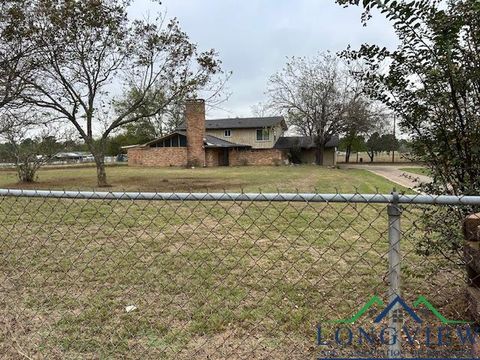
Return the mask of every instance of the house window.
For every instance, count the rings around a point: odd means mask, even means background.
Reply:
[[[186,136],[180,136],[180,147],[186,147],[187,145],[187,140]]]
[[[256,137],[257,141],[268,141],[270,138],[270,130],[266,128],[262,129],[257,129],[256,132]]]
[[[224,131],[224,137],[231,137],[231,130],[229,129],[225,130]]]
[[[186,147],[187,145],[187,141],[186,136],[182,135],[174,134],[171,136],[163,139],[159,139],[158,142],[154,143],[151,144],[150,147]]]

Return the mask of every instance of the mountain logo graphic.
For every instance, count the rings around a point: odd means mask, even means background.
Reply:
[[[422,318],[417,313],[414,308],[418,309],[422,305],[431,312],[441,323],[446,325],[461,324],[467,324],[471,322],[466,321],[450,320],[445,317],[423,296],[419,296],[413,304],[413,308],[409,306],[400,296],[396,296],[374,319],[374,323],[380,323],[393,311],[395,311],[401,308],[417,323],[423,323]],[[341,324],[349,324],[353,323],[359,319],[371,308],[376,305],[379,306],[385,306],[384,302],[376,295],[374,295],[355,315],[350,318],[331,321],[334,323]]]

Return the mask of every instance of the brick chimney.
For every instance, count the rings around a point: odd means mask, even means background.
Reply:
[[[187,147],[187,166],[206,166],[204,143],[205,133],[205,101],[201,99],[197,99],[195,100],[188,100],[186,103],[186,125]]]

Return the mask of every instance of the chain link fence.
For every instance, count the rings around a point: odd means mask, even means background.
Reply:
[[[125,193],[0,190],[0,308],[0,352],[2,358],[95,359],[117,358],[134,359],[310,359],[354,356],[391,353],[391,357],[413,355],[425,345],[426,332],[405,334],[405,326],[433,326],[452,327],[469,320],[469,309],[465,299],[466,277],[462,248],[461,218],[476,211],[480,198],[389,194],[363,194]],[[427,349],[451,356],[470,347],[460,343],[449,346],[431,340]],[[395,329],[399,331],[396,342],[391,341]]]

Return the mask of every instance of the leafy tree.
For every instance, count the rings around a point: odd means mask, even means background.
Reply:
[[[122,135],[113,136],[108,139],[106,147],[106,152],[105,152],[107,156],[116,156],[122,153],[122,146],[132,145],[136,144],[135,143],[126,138],[125,135],[121,134]]]
[[[131,133],[133,129],[137,129],[142,132],[146,132],[148,141],[165,135],[178,128],[184,120],[184,105],[188,97],[194,97],[194,93],[190,94],[186,93],[167,104],[163,103],[163,97],[158,98],[152,92],[146,94],[143,105],[130,115],[130,117],[141,117],[140,120],[128,124],[122,128]],[[115,108],[117,113],[125,112],[132,102],[139,97],[138,89],[131,88],[127,93],[125,99],[116,103]],[[208,102],[223,101],[214,95],[205,101]],[[162,107],[162,111],[157,113],[153,111],[159,107]]]
[[[358,138],[357,142],[359,150],[354,151],[366,151],[370,159],[370,162],[373,162],[375,157],[379,153],[384,152],[388,152],[397,151],[399,148],[399,142],[393,134],[386,134],[380,135],[379,131],[375,131],[368,139],[366,142],[361,143],[360,141],[363,141],[363,137]]]
[[[380,138],[380,143],[381,151],[383,151],[389,153],[393,151],[397,151],[399,148],[399,143],[395,136],[392,134],[383,134]]]
[[[408,2],[365,0],[360,3],[366,9],[363,18],[367,22],[372,9],[377,9],[391,21],[401,43],[396,50],[390,50],[374,45],[364,44],[358,51],[347,51],[342,54],[349,59],[362,59],[369,67],[361,74],[370,95],[384,104],[398,114],[402,130],[412,138],[411,156],[415,160],[424,162],[430,167],[434,181],[425,190],[434,193],[449,193],[457,195],[478,194],[480,189],[480,148],[478,144],[480,140],[480,93],[479,89],[480,77],[480,2],[473,0],[463,0],[442,2],[418,0]],[[358,0],[336,0],[342,4],[360,4]],[[378,72],[379,68],[385,68],[385,72]]]
[[[346,156],[345,162],[349,164],[350,156],[352,151],[364,151],[365,149],[364,136],[367,136],[378,130],[382,129],[385,124],[385,117],[382,110],[359,92],[355,99],[349,104],[345,121],[345,134],[343,138],[343,142],[345,146]]]
[[[104,158],[108,136],[117,129],[129,124],[158,115],[176,100],[195,95],[200,90],[209,90],[216,75],[221,74],[220,64],[213,50],[200,53],[180,27],[176,20],[166,21],[160,18],[151,21],[130,20],[127,11],[128,1],[116,0],[61,0],[53,2],[48,0],[36,0],[24,15],[35,20],[30,23],[27,39],[34,42],[37,49],[32,59],[36,64],[34,75],[21,77],[28,85],[28,91],[22,95],[23,102],[55,112],[59,118],[67,120],[79,134],[94,157],[97,169],[97,181],[99,186],[108,186]],[[125,90],[122,96],[115,96],[114,85]]]
[[[337,0],[339,4],[364,6],[363,21],[367,22],[373,9],[377,9],[391,22],[399,40],[399,46],[393,50],[366,44],[356,51],[347,51],[342,55],[353,60],[363,59],[369,69],[361,74],[370,95],[384,104],[399,116],[402,129],[411,139],[411,157],[428,165],[433,179],[432,183],[423,185],[423,190],[434,194],[477,195],[480,191],[480,112],[480,15],[480,2],[476,0],[437,1],[419,0],[409,1],[351,0]],[[450,231],[435,225],[432,238],[447,239]],[[449,217],[460,221],[468,209],[461,211],[452,208]],[[448,239],[452,250],[461,250],[461,239]],[[442,214],[442,221],[431,216],[430,220],[436,225],[443,222],[446,214]],[[385,71],[379,72],[382,67]]]
[[[339,144],[339,151],[345,151],[346,155],[346,160],[347,164],[350,161],[351,153],[356,152],[357,153],[367,151],[366,143],[365,141],[365,137],[361,135],[357,135],[348,133],[345,137],[341,138]]]
[[[347,132],[346,137],[342,138],[341,145],[342,143],[342,148],[345,152],[345,162],[348,163],[350,162],[350,157],[352,152],[356,152],[360,151],[362,150],[358,150],[364,147],[364,140],[363,136],[358,135],[357,131],[351,130]]]
[[[148,121],[143,121],[127,125],[125,130],[114,136],[112,136],[108,139],[106,149],[106,155],[115,156],[123,152],[122,151],[121,147],[130,145],[141,144],[145,143],[161,135],[158,135],[152,123]]]
[[[84,143],[70,139],[69,139],[62,142],[62,147],[65,151],[74,152],[78,151],[82,152],[86,152],[89,150],[88,149]]]
[[[366,143],[366,147],[367,153],[370,159],[370,162],[373,162],[376,154],[382,151],[383,146],[382,145],[382,140],[380,135],[378,132],[374,132],[369,138]]]

